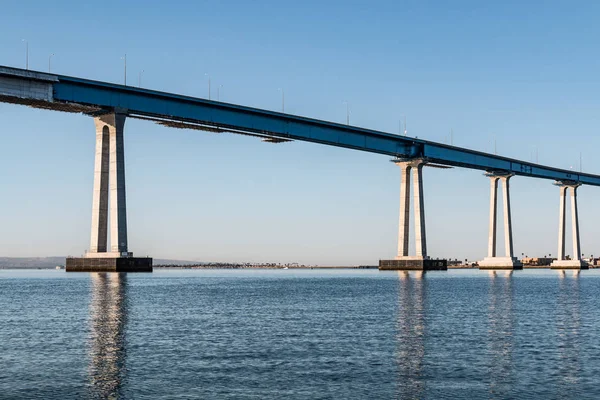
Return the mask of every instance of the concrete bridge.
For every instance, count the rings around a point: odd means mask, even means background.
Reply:
[[[95,120],[96,142],[91,241],[89,250],[84,257],[67,259],[67,270],[151,270],[151,258],[135,258],[128,248],[127,235],[123,137],[126,118],[149,120],[168,127],[215,132],[226,132],[256,137],[266,142],[277,143],[298,140],[391,156],[400,169],[401,182],[398,254],[394,260],[380,260],[380,269],[446,269],[446,261],[433,259],[428,255],[424,210],[423,167],[447,168],[458,167],[480,170],[490,179],[490,221],[488,256],[480,262],[480,269],[517,269],[522,267],[513,252],[509,180],[515,176],[553,180],[560,190],[558,259],[553,263],[552,268],[588,268],[581,258],[576,190],[581,185],[600,186],[600,176],[576,172],[429,141],[346,125],[215,101],[79,78],[0,66],[0,101],[51,110],[89,115]],[[501,182],[504,212],[505,253],[498,257],[496,250],[496,231],[499,181]],[[565,260],[566,193],[570,193],[573,230],[573,260]],[[414,255],[408,255],[411,179],[413,186],[416,249]],[[109,217],[112,243],[107,243]]]

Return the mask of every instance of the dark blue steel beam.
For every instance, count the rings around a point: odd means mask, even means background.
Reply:
[[[378,131],[226,103],[138,88],[66,76],[43,74],[59,81],[53,83],[53,101],[64,106],[72,103],[108,110],[122,110],[132,117],[147,117],[170,121],[184,122],[219,129],[253,133],[272,137],[304,141],[403,158],[422,157],[433,163],[487,171],[509,172],[518,175],[546,179],[570,181],[591,185],[600,186],[600,176],[551,167],[472,150],[404,136],[400,136]],[[20,74],[28,71],[10,68]]]

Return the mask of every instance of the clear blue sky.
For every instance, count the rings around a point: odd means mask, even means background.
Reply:
[[[101,4],[76,1],[33,2],[5,0],[0,15],[0,65],[25,66],[25,39],[29,41],[30,69],[47,70],[50,53],[54,72],[112,82],[123,81],[123,53],[128,53],[128,81],[135,84],[142,69],[144,87],[197,96],[207,96],[207,73],[211,76],[213,97],[221,84],[221,100],[268,109],[280,108],[280,88],[285,88],[287,112],[340,122],[346,118],[345,99],[350,103],[352,124],[397,133],[399,119],[406,114],[409,135],[445,142],[452,128],[456,145],[492,152],[495,136],[499,154],[529,160],[537,147],[541,164],[578,168],[580,151],[585,171],[599,173],[600,72],[600,2],[538,2],[422,1],[106,1]],[[130,249],[137,255],[210,261],[264,261],[332,264],[370,264],[395,255],[398,223],[399,171],[386,157],[304,143],[266,144],[252,138],[170,129],[143,121],[127,120],[125,138]],[[0,256],[81,255],[89,246],[94,143],[93,121],[88,117],[0,104]],[[487,253],[489,181],[478,171],[425,169],[426,219],[431,256],[478,259]],[[557,253],[558,191],[549,181],[516,178],[511,182],[515,252],[535,255]],[[600,253],[600,210],[597,206],[600,188],[582,187],[579,199],[583,253]]]

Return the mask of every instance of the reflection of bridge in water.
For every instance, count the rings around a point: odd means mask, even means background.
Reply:
[[[397,369],[396,398],[418,399],[423,398],[578,398],[581,393],[596,389],[597,378],[595,336],[587,334],[597,318],[586,313],[586,296],[579,270],[557,272],[558,281],[554,290],[541,281],[535,283],[516,280],[513,271],[488,271],[488,278],[474,283],[463,290],[443,293],[438,290],[439,281],[423,271],[399,271],[397,324],[395,361]],[[548,298],[535,292],[536,285],[550,291]],[[533,314],[525,315],[524,309]],[[472,289],[480,292],[471,294]]]
[[[126,372],[125,364],[126,356],[125,335],[128,309],[127,294],[127,280],[126,273],[91,273],[92,280],[90,308],[90,330],[88,347],[89,355],[89,386],[92,398],[118,398],[122,397],[121,391]]]
[[[424,271],[418,271],[411,272],[405,271],[398,271],[399,281],[399,295],[397,332],[397,345],[396,356],[398,367],[398,379],[397,398],[424,398],[425,390],[424,363],[426,327],[425,320],[425,288]]]
[[[580,335],[581,323],[581,307],[579,270],[569,271],[559,271],[559,292],[556,304],[556,326],[558,357],[558,363],[559,367],[557,373],[559,377],[558,388],[558,397],[567,398],[573,396],[573,387],[578,387],[581,382],[581,378],[583,371],[580,352],[582,347]]]
[[[444,337],[446,332],[445,328],[435,324],[458,323],[445,319],[454,317],[436,315],[436,310],[442,310],[440,301],[450,301],[448,297],[428,296],[428,286],[427,271],[399,271],[397,336],[396,337],[396,357],[398,372],[396,398],[435,398],[452,393],[466,397],[475,394],[469,390],[483,390],[486,396],[497,398],[509,393],[516,374],[513,359],[515,319],[514,308],[514,291],[512,279],[512,271],[507,271],[490,271],[487,292],[488,305],[487,311],[465,317],[464,324],[486,327],[480,330],[482,335],[480,343],[471,343],[478,348],[463,348],[467,353],[464,358],[455,352],[460,348],[462,339],[458,337]],[[444,383],[428,387],[428,383],[435,379]],[[457,301],[458,308],[464,298]],[[453,353],[455,358],[445,359]],[[460,312],[453,316],[460,317]]]
[[[488,369],[489,383],[489,398],[500,398],[510,392],[514,379],[513,348],[513,335],[515,323],[514,318],[513,302],[514,292],[512,278],[512,271],[489,271],[490,278],[488,316],[488,339],[489,365]]]

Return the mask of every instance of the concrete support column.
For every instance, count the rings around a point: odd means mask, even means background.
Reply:
[[[577,190],[580,184],[569,181],[557,181],[555,184],[559,187],[560,193],[559,225],[558,240],[558,250],[557,259],[551,264],[551,268],[558,269],[588,269],[587,263],[582,260],[581,256],[577,196]],[[566,204],[567,189],[571,194],[572,231],[573,247],[573,255],[572,259],[567,260],[565,254]]]
[[[490,179],[491,183],[490,192],[490,207],[489,222],[488,245],[488,256],[479,262],[480,269],[518,269],[522,268],[521,262],[514,257],[512,229],[512,220],[510,200],[510,191],[509,180],[513,175],[506,172],[490,172],[486,174]],[[497,235],[498,181],[502,181],[503,196],[504,216],[505,252],[504,258],[497,256]]]
[[[573,250],[573,260],[581,260],[580,239],[579,226],[578,217],[577,196],[576,192],[577,190],[577,186],[570,186],[571,196],[571,200],[572,222]]]
[[[513,250],[512,222],[511,213],[510,201],[509,180],[511,175],[501,178],[503,185],[504,216],[505,245],[505,257],[514,257]]]
[[[566,194],[568,187],[564,186],[559,187],[560,191],[560,199],[559,222],[558,249],[557,260],[565,260],[565,250],[566,218]]]
[[[497,228],[497,196],[498,182],[499,178],[495,176],[490,176],[491,189],[490,194],[490,218],[489,223],[488,246],[488,257],[496,257]]]
[[[399,223],[398,246],[398,257],[404,257],[409,255],[409,229],[410,207],[410,175],[411,167],[409,163],[403,162],[405,163],[398,163],[401,169],[400,203]]]
[[[118,257],[128,252],[126,210],[124,155],[123,133],[126,115],[118,113],[109,113],[94,118],[97,136],[96,145],[96,155],[91,242],[90,251],[87,257]],[[110,252],[107,248],[109,198],[110,200],[110,233],[111,241]]]
[[[423,183],[422,174],[423,164],[419,163],[412,169],[414,188],[414,205],[415,227],[416,256],[419,257],[427,258],[426,234],[425,223],[424,204]]]
[[[128,250],[126,208],[126,195],[124,155],[124,127],[126,115],[120,112],[110,112],[94,118],[96,129],[96,153],[91,241],[90,251],[86,252],[85,257],[67,257],[65,265],[66,271],[115,272],[152,272],[152,258],[147,257],[143,258],[133,256]],[[110,251],[107,250],[109,203],[110,205],[110,232],[111,242]]]
[[[394,260],[379,260],[379,270],[447,270],[447,259],[433,259],[428,256],[427,251],[424,205],[423,180],[423,168],[428,162],[424,159],[396,159],[392,161],[401,168],[400,208],[399,219],[398,253]],[[409,243],[411,180],[414,186],[413,199],[414,203],[415,231],[415,256],[409,255]]]
[[[94,253],[103,252],[107,251],[108,208],[109,159],[109,128],[97,119],[95,119],[96,131],[96,139],[95,162],[94,177],[93,196],[90,251]]]
[[[111,252],[123,253],[128,251],[126,213],[125,171],[124,158],[124,148],[123,135],[125,119],[125,115],[121,114],[113,113],[101,117],[109,127],[110,135],[110,204],[111,226]]]

